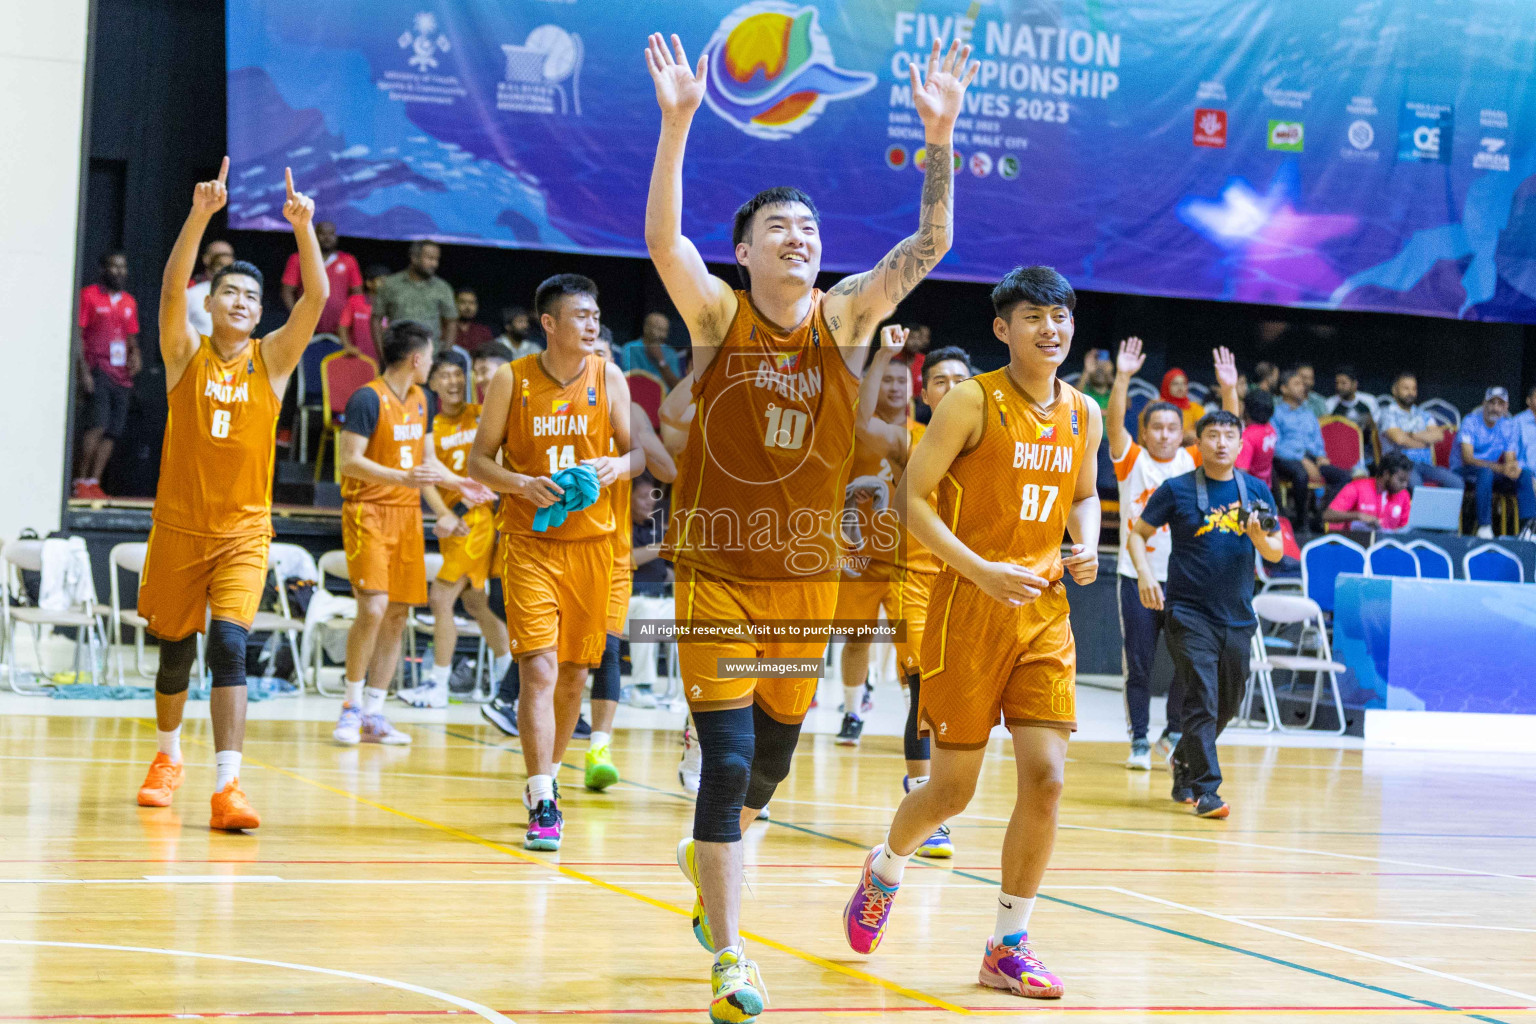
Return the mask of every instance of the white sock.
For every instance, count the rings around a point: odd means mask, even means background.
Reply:
[[[744,948],[744,943],[735,944],[737,945],[724,947],[715,954],[715,962],[719,963],[722,957],[728,952],[732,953],[738,962],[745,959]]]
[[[610,733],[593,730],[589,740],[589,749],[595,749],[608,746],[611,739]]]
[[[908,782],[909,789],[915,789],[919,786],[924,784],[929,780],[929,776],[913,776],[909,777]]]
[[[380,690],[369,687],[364,689],[362,697],[362,709],[364,714],[373,715],[382,714],[387,696],[387,690]]]
[[[1029,918],[1036,902],[1036,898],[1023,898],[999,892],[997,914],[992,940],[994,945],[1017,942],[1027,931]]]
[[[241,751],[221,750],[216,752],[216,791],[220,792],[232,781],[238,778],[242,760],[242,755]]]
[[[505,676],[513,661],[513,656],[509,653],[505,655],[493,656],[492,672],[493,676],[492,683],[499,686],[500,682]]]
[[[879,879],[889,885],[899,885],[905,868],[911,855],[903,856],[894,854],[891,850],[888,836],[872,865],[872,870]]]
[[[843,686],[845,697],[845,712],[859,718],[863,691],[863,683]]]
[[[157,730],[158,752],[165,755],[178,764],[182,761],[182,754],[180,744],[180,738],[181,726],[177,726],[174,730],[166,731]]]
[[[553,778],[548,775],[536,775],[528,777],[528,785],[530,801],[535,807],[543,800],[553,800]]]
[[[429,678],[432,686],[437,687],[446,687],[451,673],[452,665],[440,665],[434,664],[431,669]]]
[[[344,680],[345,691],[344,702],[354,706],[359,706],[362,702],[362,696],[365,685],[365,681],[360,681]]]

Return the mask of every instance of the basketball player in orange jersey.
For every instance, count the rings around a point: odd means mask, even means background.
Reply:
[[[422,499],[437,513],[439,532],[460,531],[435,487],[440,484],[479,504],[492,499],[484,487],[444,469],[425,440],[431,429],[427,401],[423,388],[432,364],[433,338],[424,326],[409,320],[393,323],[383,335],[381,375],[357,390],[348,401],[338,444],[338,460],[342,477],[342,527],[348,574],[357,603],[357,615],[348,632],[344,680],[345,697],[333,738],[346,747],[365,742],[393,745],[410,744],[410,737],[388,723],[383,706],[398,660],[402,633],[411,607],[427,603]]]
[[[454,604],[462,599],[465,610],[474,618],[492,655],[492,679],[499,682],[511,662],[506,625],[492,610],[485,586],[494,573],[497,538],[492,493],[481,484],[461,493],[445,484],[434,488],[443,505],[434,527],[444,563],[429,587],[428,602],[433,616],[434,662],[428,681],[420,687],[399,693],[401,700],[418,708],[445,708],[448,704],[448,683],[459,632],[454,620]],[[468,456],[474,440],[481,406],[465,399],[469,383],[459,362],[441,356],[432,364],[427,383],[440,403],[431,428],[435,457],[446,471],[462,478],[467,472]],[[454,511],[463,505],[462,515]]]
[[[497,371],[491,381],[469,463],[474,477],[502,495],[497,524],[504,537],[502,575],[512,652],[519,665],[518,727],[528,778],[524,799],[530,813],[525,848],[559,850],[564,822],[553,783],[577,720],[588,671],[602,662],[614,559],[615,516],[607,494],[543,531],[534,530],[536,511],[560,503],[565,491],[553,478],[580,464],[592,467],[602,491],[644,469],[644,452],[631,444],[630,401],[626,379],[617,365],[596,355],[600,314],[596,284],[582,276],[564,273],[545,280],[536,291],[535,309],[549,341],[547,350],[526,356]]]
[[[859,371],[874,329],[948,251],[953,230],[953,126],[977,66],[957,41],[945,55],[935,45],[923,69],[911,66],[912,99],[923,123],[928,153],[917,228],[867,272],[847,277],[823,295],[815,286],[822,250],[817,210],[804,192],[786,186],[763,191],[736,211],[732,234],[741,290],[710,274],[694,244],[682,234],[682,161],[691,121],[703,98],[706,61],[691,67],[676,34],[668,43],[659,34],[651,36],[645,56],[663,116],[646,211],[646,243],[658,273],[692,335],[698,409],[683,461],[667,546],[677,568],[677,622],[720,620],[742,624],[736,638],[679,644],[682,676],[700,740],[703,763],[692,837],[678,845],[679,866],[696,886],[695,935],[715,956],[711,1015],[732,1024],[754,1020],[766,1001],[756,966],[745,957],[738,930],[742,861],[741,822],[755,818],[785,774],[816,685],[815,677],[734,677],[719,670],[720,658],[823,658],[826,634],[792,642],[765,636],[759,629],[797,619],[824,627],[835,611],[843,486],[852,451]]]
[[[1027,921],[1053,846],[1068,738],[1075,727],[1075,651],[1063,574],[1086,586],[1097,575],[1100,517],[1095,474],[1103,424],[1097,404],[1055,376],[1073,340],[1075,295],[1066,280],[1050,267],[1013,269],[993,291],[994,334],[1009,347],[1010,363],[955,386],[939,405],[898,486],[898,508],[916,538],[945,563],[930,600],[923,641],[920,721],[933,739],[932,776],[903,799],[884,842],[872,850],[844,914],[845,935],[855,952],[872,953],[882,937],[907,859],[940,823],[966,810],[980,774],[991,729],[1001,721],[1010,729],[1017,771],[1017,797],[1002,847],[1002,884],[993,936],[988,940],[979,976],[981,984],[1034,998],[1059,998],[1065,987],[1037,958],[1028,944]],[[1059,553],[1066,533],[1076,542],[1065,559]],[[937,510],[921,498],[938,490]]]
[[[186,288],[208,220],[226,204],[227,155],[216,179],[196,185],[191,211],[177,238],[163,275],[159,317],[160,349],[165,366],[168,408],[159,481],[138,606],[161,647],[156,682],[158,752],[137,797],[140,806],[168,806],[184,777],[179,738],[196,641],[208,618],[207,661],[212,674],[211,710],[217,771],[210,827],[228,830],[257,828],[261,820],[239,787],[246,709],[246,640],[264,587],[272,530],[270,516],[276,424],[283,394],[325,306],[329,286],[313,225],[314,201],[294,189],[291,172],[285,169],[286,195],[282,214],[294,227],[304,291],[283,327],[258,340],[252,337],[261,319],[263,275],[250,263],[232,262],[213,275],[205,305],[213,324],[211,336],[199,336],[187,321]]]

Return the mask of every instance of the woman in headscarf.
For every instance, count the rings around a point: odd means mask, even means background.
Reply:
[[[1189,399],[1187,375],[1180,369],[1175,367],[1168,370],[1163,377],[1159,395],[1160,399],[1171,404],[1180,409],[1183,420],[1184,434],[1184,442],[1186,446],[1196,443],[1194,426],[1205,413],[1205,407],[1200,403]]]

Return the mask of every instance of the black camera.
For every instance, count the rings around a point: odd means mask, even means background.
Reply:
[[[1250,518],[1257,516],[1262,532],[1269,533],[1277,531],[1279,527],[1278,520],[1273,509],[1266,502],[1258,501],[1251,505],[1243,507],[1239,512],[1240,525],[1246,530]]]

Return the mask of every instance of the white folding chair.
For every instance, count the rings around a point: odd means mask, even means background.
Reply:
[[[344,688],[329,690],[324,689],[321,669],[323,664],[323,635],[329,631],[348,631],[356,618],[349,616],[333,615],[313,623],[310,639],[312,661],[311,672],[317,694],[338,697],[346,695]],[[345,552],[341,550],[332,550],[323,554],[317,562],[320,576],[316,590],[324,590],[327,576],[349,580]]]
[[[1232,727],[1251,728],[1267,733],[1275,730],[1279,719],[1272,684],[1264,685],[1258,666],[1267,663],[1266,642],[1279,639],[1265,636],[1261,623],[1251,639],[1250,670],[1245,686],[1245,692],[1237,714],[1232,723]],[[1252,718],[1254,696],[1259,696],[1261,705],[1265,713],[1265,720],[1261,723]],[[1289,646],[1289,642],[1281,641]]]
[[[1267,593],[1273,590],[1300,590],[1302,586],[1302,576],[1274,576],[1269,571],[1268,564],[1259,553],[1255,550],[1255,566],[1256,574],[1261,584],[1261,593]]]
[[[1262,627],[1265,622],[1283,625],[1301,625],[1304,635],[1316,634],[1316,655],[1303,654],[1304,646],[1298,641],[1296,655],[1270,654],[1262,642],[1254,643],[1252,673],[1264,697],[1266,712],[1272,715],[1275,727],[1284,732],[1301,732],[1310,730],[1315,721],[1324,676],[1328,678],[1339,723],[1333,733],[1342,735],[1346,731],[1347,723],[1337,678],[1348,667],[1333,660],[1323,612],[1317,602],[1303,595],[1270,593],[1255,595],[1252,605]],[[1273,680],[1274,670],[1290,671],[1294,675],[1304,672],[1314,673],[1314,684],[1307,720],[1300,726],[1287,726],[1280,720]]]
[[[459,637],[472,637],[477,639],[475,688],[468,696],[468,700],[482,703],[491,699],[500,681],[492,679],[486,642],[480,624],[473,619],[455,616],[454,620]],[[421,660],[418,656],[416,641],[418,635],[435,636],[435,617],[430,609],[417,609],[411,614],[408,625],[409,659],[412,665],[414,685],[421,686]],[[426,576],[430,583],[438,577],[445,559],[440,553],[430,552],[425,554]]]
[[[40,695],[48,692],[44,687],[21,687],[16,663],[17,625],[31,625],[39,676],[44,672],[41,644],[42,627],[71,627],[77,629],[74,662],[77,678],[80,670],[82,644],[87,645],[93,681],[99,682],[105,666],[105,634],[102,621],[110,612],[110,607],[99,604],[94,595],[90,605],[56,611],[30,606],[13,606],[11,598],[13,579],[19,586],[19,571],[41,572],[44,541],[37,539],[23,539],[8,544],[0,551],[5,567],[5,578],[0,584],[3,601],[0,612],[7,643],[7,672],[11,689],[20,694]]]
[[[282,634],[287,638],[301,692],[305,686],[304,669],[300,640],[304,627],[304,621],[293,617],[287,597],[286,579],[282,567],[286,560],[283,556],[285,552],[307,554],[298,545],[274,543],[270,547],[268,563],[275,582],[278,610],[274,612],[257,611],[250,632],[255,633],[264,632]]]
[[[151,678],[155,675],[146,668],[145,631],[149,622],[133,608],[122,608],[119,571],[125,571],[141,579],[148,547],[145,542],[128,542],[114,545],[109,553],[109,581],[112,636],[118,685],[124,685],[124,672],[122,660],[122,630],[125,625],[135,631],[135,670],[140,677]]]

